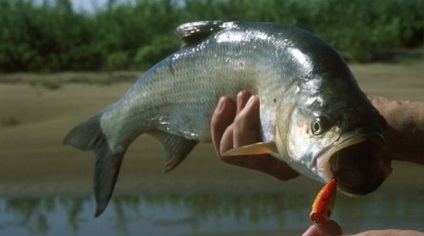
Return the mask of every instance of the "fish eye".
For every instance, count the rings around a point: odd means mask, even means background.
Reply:
[[[319,116],[315,117],[311,125],[311,129],[313,134],[315,135],[319,135],[327,131],[330,127],[330,122],[328,118],[323,116]]]

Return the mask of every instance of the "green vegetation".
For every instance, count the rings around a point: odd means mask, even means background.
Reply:
[[[256,21],[269,21],[293,24],[314,32],[334,46],[350,61],[366,62],[391,59],[396,51],[421,47],[424,43],[424,0],[377,0],[373,1],[351,0],[232,0],[135,0],[130,3],[119,3],[115,0],[110,0],[105,8],[100,8],[93,13],[74,10],[69,0],[45,0],[41,3],[36,3],[32,0],[0,0],[0,72],[36,71],[40,72],[73,71],[96,71],[141,70],[149,67],[177,49],[180,43],[177,37],[173,35],[175,27],[184,22],[210,19]]]
[[[45,80],[40,84],[44,87],[51,90],[56,90],[61,88],[62,86],[61,82],[58,80]]]
[[[17,118],[13,116],[9,117],[5,117],[1,119],[1,126],[6,127],[11,126],[15,126],[20,124],[21,123],[18,118]]]

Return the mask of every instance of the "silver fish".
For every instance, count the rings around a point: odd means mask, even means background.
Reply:
[[[165,171],[172,170],[188,155],[198,142],[211,142],[210,123],[212,114],[219,98],[225,95],[235,98],[239,91],[246,90],[260,98],[260,117],[263,142],[230,150],[225,155],[235,155],[268,153],[285,162],[300,173],[322,182],[327,182],[333,178],[337,178],[339,190],[352,194],[367,194],[378,188],[390,172],[390,160],[387,156],[382,130],[385,126],[385,121],[360,89],[345,61],[330,45],[307,31],[291,26],[273,23],[226,22],[218,21],[204,21],[183,24],[175,30],[183,42],[182,48],[157,64],[145,73],[126,93],[121,99],[73,128],[63,142],[82,150],[93,150],[96,154],[95,177],[96,217],[104,211],[112,194],[127,147],[140,135],[146,133],[155,137],[163,146],[167,159]]]

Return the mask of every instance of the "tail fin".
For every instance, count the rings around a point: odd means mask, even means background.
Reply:
[[[97,205],[95,216],[99,216],[107,206],[113,192],[114,187],[119,174],[120,168],[125,151],[117,153],[112,151],[109,146],[105,135],[102,131],[100,124],[100,119],[103,113],[98,113],[74,127],[65,138],[63,144],[70,145],[81,150],[93,150],[96,154],[94,185],[95,197]]]

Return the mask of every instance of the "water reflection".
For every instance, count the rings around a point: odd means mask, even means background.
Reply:
[[[213,193],[183,194],[179,193],[157,193],[138,195],[123,195],[115,197],[104,214],[96,220],[93,216],[95,205],[91,197],[78,196],[66,197],[62,196],[54,197],[0,198],[0,235],[142,235],[200,235],[207,233],[218,235],[234,232],[277,232],[282,235],[286,232],[301,233],[310,223],[308,216],[311,202],[313,197],[306,193],[227,193],[223,194]],[[424,229],[424,209],[423,194],[406,195],[382,194],[376,194],[371,197],[355,199],[341,196],[337,200],[334,216],[339,222],[347,224],[345,232],[356,232],[363,229],[395,227],[399,228]]]

